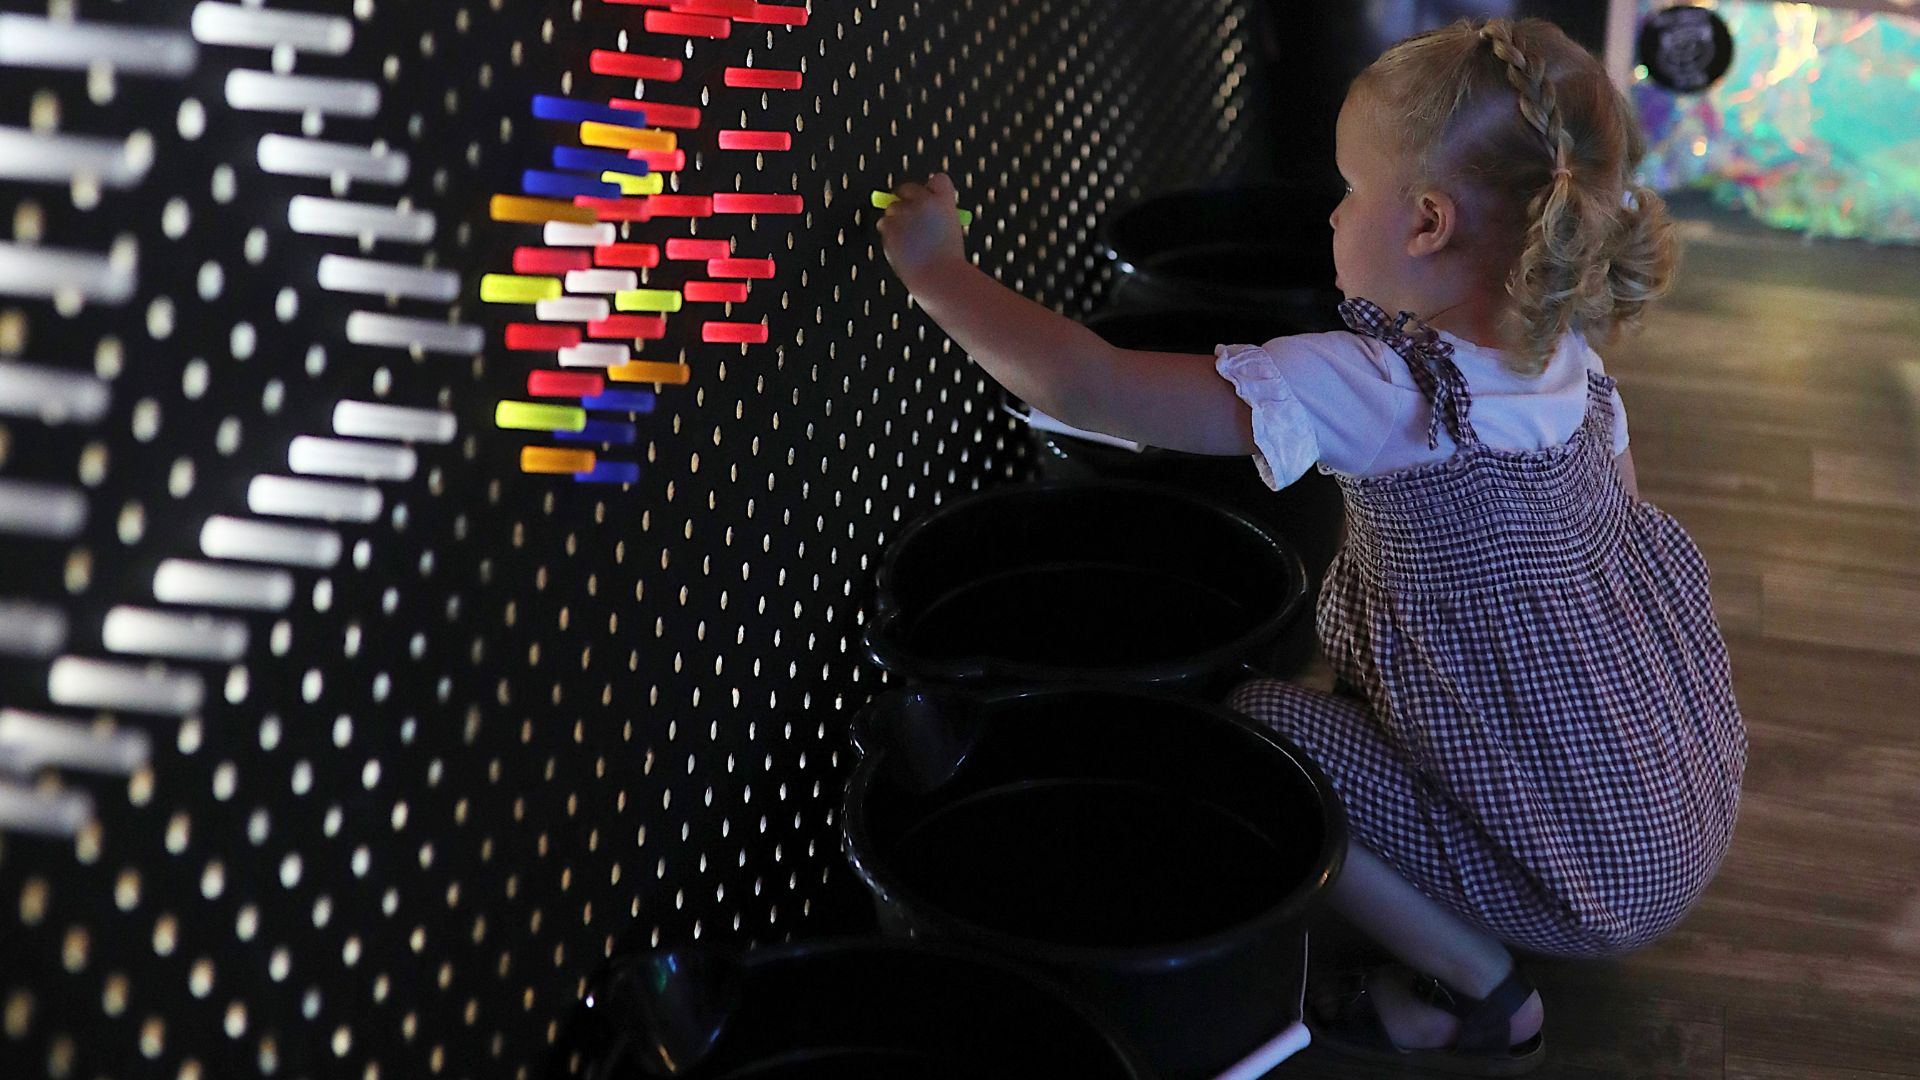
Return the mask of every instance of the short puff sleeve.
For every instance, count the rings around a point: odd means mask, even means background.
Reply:
[[[1318,461],[1320,453],[1313,420],[1273,357],[1264,347],[1248,344],[1216,345],[1216,371],[1233,385],[1236,392],[1251,408],[1255,445],[1254,462],[1263,482],[1276,491],[1296,480]]]

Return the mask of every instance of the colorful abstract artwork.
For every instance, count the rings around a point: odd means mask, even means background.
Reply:
[[[1706,187],[1722,205],[1742,207],[1769,224],[1815,235],[1920,244],[1920,17],[1800,4],[1723,0],[1704,4],[1725,20],[1733,36],[1733,63],[1726,76],[1701,93],[1674,93],[1636,69],[1633,96],[1651,144],[1640,173],[1643,182],[1664,191]],[[1642,2],[1643,15],[1670,5]]]

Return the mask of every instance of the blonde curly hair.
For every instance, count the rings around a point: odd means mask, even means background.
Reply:
[[[1491,244],[1508,267],[1510,365],[1526,375],[1541,372],[1568,330],[1600,342],[1637,323],[1647,303],[1666,293],[1679,257],[1672,222],[1661,197],[1631,178],[1647,147],[1632,106],[1595,57],[1549,21],[1527,18],[1466,20],[1412,37],[1391,47],[1355,80],[1353,92],[1367,94],[1411,161],[1409,193],[1428,187],[1467,186],[1491,208]]]

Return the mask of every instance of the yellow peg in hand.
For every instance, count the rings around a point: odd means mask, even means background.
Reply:
[[[871,192],[871,202],[874,207],[883,209],[894,203],[898,197],[888,192],[876,190]],[[974,214],[969,210],[963,208],[958,211],[960,222],[962,226],[970,225]]]

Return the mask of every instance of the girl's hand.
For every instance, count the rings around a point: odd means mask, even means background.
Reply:
[[[893,191],[897,200],[888,207],[876,226],[882,237],[885,254],[897,275],[911,288],[916,280],[944,265],[967,262],[957,207],[957,190],[946,173],[932,175],[926,185],[910,182],[901,185]]]

